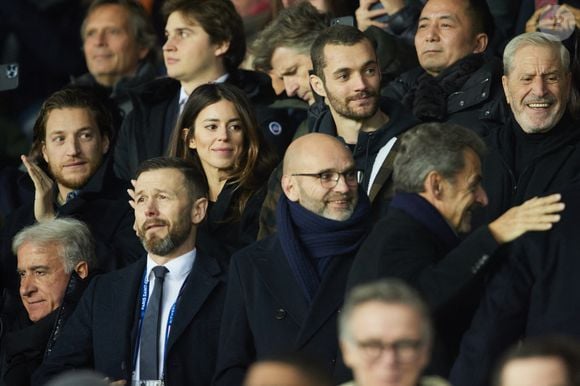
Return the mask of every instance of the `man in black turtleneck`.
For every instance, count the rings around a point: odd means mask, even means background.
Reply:
[[[579,207],[578,176],[580,172],[580,132],[566,111],[571,86],[570,57],[567,49],[558,41],[545,34],[533,32],[520,35],[511,40],[505,48],[503,87],[513,115],[509,125],[497,131],[489,141],[494,147],[484,163],[484,187],[488,190],[490,211],[486,214],[490,217],[504,205],[509,205],[547,191],[560,190],[566,208],[558,225],[545,234],[533,233],[524,237],[513,245],[509,256],[489,282],[483,299],[469,329],[462,339],[460,354],[451,373],[452,384],[458,386],[489,386],[489,375],[498,357],[510,346],[525,337],[554,334],[578,336],[580,332],[577,308],[580,301],[578,287],[578,254],[579,246],[578,229]]]
[[[415,47],[420,66],[404,73],[380,91],[383,95],[400,100],[419,119],[424,122],[449,122],[460,124],[481,134],[485,133],[487,126],[496,125],[504,119],[506,110],[500,85],[501,63],[497,58],[486,59],[484,55],[493,30],[493,21],[488,7],[485,1],[471,0],[428,0],[421,13],[415,38]]]
[[[312,133],[296,139],[289,147],[284,158],[282,184],[283,194],[279,200],[276,212],[277,232],[237,253],[232,257],[226,300],[221,328],[215,386],[241,385],[248,367],[255,361],[268,356],[295,351],[306,353],[320,360],[333,375],[337,384],[353,378],[341,359],[338,346],[337,319],[344,298],[347,275],[354,257],[366,234],[369,226],[370,204],[367,196],[358,186],[359,177],[352,154],[343,142],[328,134]]]
[[[568,183],[580,173],[580,132],[566,110],[570,91],[569,53],[561,43],[539,33],[527,33],[514,38],[506,47],[504,54],[504,75],[502,80],[505,94],[512,113],[505,126],[491,130],[485,138],[489,151],[483,163],[483,186],[489,195],[489,204],[485,209],[485,220],[493,219],[510,207],[520,204],[529,198],[555,190]]]

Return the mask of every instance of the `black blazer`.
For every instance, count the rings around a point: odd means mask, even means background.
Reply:
[[[354,256],[333,259],[325,274],[313,303],[309,306],[293,274],[281,247],[277,234],[256,243],[235,254],[231,262],[227,295],[222,326],[220,332],[220,340],[215,385],[232,386],[241,385],[247,369],[252,362],[272,354],[299,351],[319,359],[334,373],[335,380],[339,383],[352,379],[350,373],[343,364],[339,352],[337,332],[337,317],[343,302],[347,275]]]
[[[93,280],[66,326],[51,355],[33,375],[32,385],[42,385],[53,376],[69,369],[92,368],[113,380],[131,380],[134,342],[138,339],[136,328],[139,291],[147,259],[143,258],[137,262],[121,270],[97,277]],[[198,253],[180,301],[176,310],[175,317],[166,348],[165,384],[169,386],[206,386],[210,384],[215,366],[219,326],[225,294],[224,272],[214,259]]]

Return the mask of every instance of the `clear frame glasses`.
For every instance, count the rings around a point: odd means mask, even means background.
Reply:
[[[362,181],[363,175],[362,170],[351,169],[343,172],[329,171],[325,171],[318,173],[296,173],[291,176],[299,176],[314,177],[319,179],[321,184],[323,188],[332,189],[337,185],[339,180],[341,176],[343,176],[347,185],[352,187],[356,187]]]

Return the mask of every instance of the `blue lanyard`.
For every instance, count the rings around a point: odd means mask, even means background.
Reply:
[[[138,325],[138,332],[133,357],[133,371],[135,371],[136,367],[140,343],[140,338],[143,321],[148,303],[149,291],[149,281],[146,276],[147,268],[143,275],[142,284],[140,314]],[[187,281],[187,277],[179,291],[176,301],[171,307],[168,318],[165,334],[164,358],[163,363],[165,363],[167,352],[167,346],[169,335],[174,318],[177,302],[181,296],[184,286]],[[164,368],[163,368],[161,380],[163,379],[164,373]]]

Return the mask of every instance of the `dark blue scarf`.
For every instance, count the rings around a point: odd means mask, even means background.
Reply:
[[[291,201],[283,193],[278,202],[276,215],[279,239],[292,271],[310,304],[317,291],[324,273],[332,258],[342,256],[355,254],[369,230],[370,204],[365,192],[359,190],[359,201],[351,217],[344,221],[337,221],[325,218],[314,213]]]
[[[420,195],[415,193],[397,193],[392,200],[390,206],[399,209],[403,211],[426,227],[449,247],[449,249],[453,249],[459,244],[460,240],[456,233],[436,208]]]

